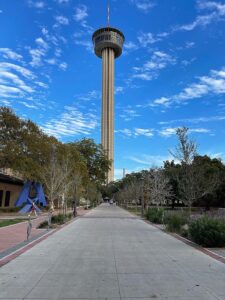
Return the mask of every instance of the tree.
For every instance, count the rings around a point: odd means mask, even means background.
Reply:
[[[69,165],[69,161],[68,161],[67,157],[60,161],[59,156],[56,149],[53,146],[51,156],[48,164],[46,164],[41,175],[41,178],[43,183],[45,187],[45,193],[49,201],[51,210],[54,210],[54,201],[65,195],[65,187],[68,183],[68,179],[71,174],[72,171]]]
[[[149,178],[150,193],[151,201],[152,204],[156,204],[157,206],[166,204],[167,201],[172,198],[173,194],[172,190],[172,186],[170,185],[169,178],[166,177],[163,169],[158,169],[156,168],[151,170]]]
[[[108,171],[110,168],[111,163],[107,158],[101,145],[96,144],[92,139],[87,139],[85,138],[80,141],[75,142],[73,143],[76,148],[80,154],[83,160],[86,164],[90,180],[96,182],[96,183],[99,187],[101,184],[105,184],[106,180],[106,175]]]
[[[43,165],[45,166],[51,151],[52,145],[57,145],[61,144],[53,137],[50,137],[43,133],[36,124],[29,120],[25,120],[18,118],[11,109],[4,107],[0,107],[0,168],[10,168],[20,173],[24,179],[40,180]]]
[[[197,154],[197,145],[194,141],[194,140],[189,139],[188,135],[188,131],[189,129],[185,127],[181,127],[183,128],[179,128],[176,130],[176,134],[178,138],[178,144],[174,152],[172,151],[170,151],[173,157],[181,163],[186,164],[186,165],[191,164],[192,161]]]
[[[209,194],[213,193],[216,187],[217,183],[217,177],[213,175],[214,176],[209,176],[205,171],[201,163],[194,158],[197,157],[197,146],[194,141],[189,139],[188,134],[188,128],[183,127],[178,129],[177,128],[178,145],[175,152],[171,154],[173,154],[174,158],[179,160],[181,166],[177,170],[176,174],[176,178],[178,185],[179,194],[183,203],[191,209],[192,204],[201,198]]]

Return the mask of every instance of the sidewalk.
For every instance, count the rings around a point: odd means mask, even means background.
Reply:
[[[0,228],[0,253],[17,245],[21,243],[27,239],[27,221],[19,223]],[[31,239],[40,234],[43,233],[43,229],[37,229],[38,225],[42,222],[46,220],[47,220],[48,217],[46,213],[45,215],[42,215],[35,219],[32,219],[32,226]]]
[[[121,209],[104,204],[66,226],[7,264],[0,268],[0,299],[28,300],[33,299],[61,299],[137,300],[149,300],[153,299],[162,300],[225,300],[225,265],[190,246],[152,226]]]
[[[0,254],[5,251],[15,247],[16,246],[26,241],[27,237],[27,221],[19,223],[0,228]],[[34,219],[32,219],[32,229],[31,233],[30,240],[33,240],[34,238],[46,233],[47,229],[38,229],[39,224],[48,219],[48,215],[49,214],[45,213],[44,214]],[[82,216],[87,212],[82,208],[78,208],[78,216]],[[15,215],[14,218],[16,218]]]

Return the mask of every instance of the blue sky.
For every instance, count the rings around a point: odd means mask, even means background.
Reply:
[[[171,158],[168,150],[174,148],[177,142],[175,134],[176,127],[185,126],[190,128],[191,137],[197,141],[199,153],[225,159],[225,37],[225,1],[189,0],[111,0],[111,26],[121,29],[126,37],[123,55],[115,61],[115,178],[121,177],[123,167],[129,172],[162,164],[163,160]],[[101,75],[101,60],[94,55],[91,38],[93,32],[98,28],[106,25],[107,0],[0,0],[0,104],[12,107],[20,117],[29,118],[40,125],[46,132],[55,136],[65,142],[87,137],[93,138],[100,143]]]

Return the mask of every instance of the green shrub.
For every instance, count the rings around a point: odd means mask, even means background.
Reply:
[[[148,209],[146,213],[146,219],[152,222],[152,223],[161,224],[163,223],[164,211],[164,209],[162,208],[152,207]]]
[[[73,213],[70,213],[66,215],[62,214],[60,214],[52,216],[51,222],[54,224],[59,224],[61,225],[68,221],[73,217]]]
[[[187,224],[187,218],[181,214],[171,214],[166,216],[164,222],[166,225],[166,229],[171,232],[181,233],[183,224],[184,225]]]
[[[224,220],[220,220],[212,219],[205,217],[202,218],[192,222],[189,227],[189,233],[192,240],[197,243],[203,246],[208,247],[220,247],[225,246],[225,222]]]
[[[189,238],[189,233],[188,229],[182,227],[180,232],[181,236],[185,238]]]
[[[65,223],[67,219],[65,215],[61,214],[56,215],[52,216],[51,222],[55,224],[60,224],[60,225]]]
[[[73,218],[73,213],[68,213],[66,217],[67,217],[68,220]]]
[[[38,228],[42,229],[43,228],[47,228],[48,226],[48,221],[44,221],[40,223],[38,227]]]

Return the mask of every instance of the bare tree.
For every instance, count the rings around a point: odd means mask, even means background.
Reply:
[[[176,129],[176,133],[178,138],[178,144],[174,152],[172,151],[170,151],[173,157],[181,163],[186,164],[191,164],[193,160],[197,153],[197,145],[194,140],[189,139],[188,135],[188,131],[189,129],[185,127],[181,128]]]
[[[71,172],[71,168],[69,166],[69,161],[66,157],[60,162],[57,156],[55,149],[53,149],[51,155],[50,159],[48,164],[46,164],[42,171],[42,182],[44,183],[45,189],[45,193],[49,201],[51,210],[54,210],[54,200],[55,200],[62,196],[65,191],[66,186],[67,188],[68,180],[68,176],[69,176]]]
[[[151,172],[149,178],[150,195],[152,204],[156,204],[157,206],[165,204],[167,200],[168,200],[172,197],[173,197],[172,187],[169,182],[169,180],[165,175],[162,169],[156,169],[158,168],[151,170]]]

